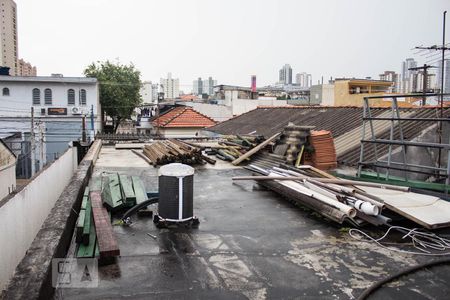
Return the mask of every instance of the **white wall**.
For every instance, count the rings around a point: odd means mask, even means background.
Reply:
[[[218,122],[226,121],[227,120],[233,117],[232,108],[224,105],[212,104],[202,103],[188,102],[183,103],[187,106],[191,107],[198,112],[207,116]]]
[[[25,254],[52,208],[62,192],[69,182],[77,166],[77,152],[76,148],[70,148],[68,151],[46,169],[45,169],[26,186],[12,198],[7,201],[4,205],[0,207],[0,243],[1,247],[0,264],[0,290],[4,288],[13,274],[16,267],[23,258]]]
[[[0,200],[2,199],[15,189],[16,185],[16,174],[15,169],[16,163],[12,163],[7,166],[4,166],[0,167]]]
[[[322,100],[321,105],[326,106],[334,106],[335,104],[334,88],[334,84],[324,84],[322,88]]]
[[[94,107],[94,116],[100,115],[99,100],[98,82],[83,82],[84,78],[80,78],[79,83],[75,80],[62,78],[56,78],[54,82],[51,81],[51,77],[45,77],[42,81],[37,77],[30,77],[30,79],[25,81],[6,79],[0,75],[0,102],[3,109],[0,113],[0,116],[21,117],[30,116],[30,109],[32,105],[35,110],[35,116],[40,116],[41,108],[68,108],[68,115],[59,117],[69,117],[74,116],[70,110],[75,106],[79,107],[89,115],[92,104]],[[32,90],[35,88],[40,89],[40,105],[33,105],[32,96]],[[45,105],[44,90],[49,87],[52,91],[52,105]],[[75,89],[75,105],[68,105],[68,96],[67,94],[69,89]],[[86,90],[86,106],[80,106],[79,101],[80,89]],[[2,93],[2,89],[6,87],[9,88],[10,95],[5,97]]]
[[[239,115],[255,109],[259,106],[288,106],[287,100],[283,100],[263,99],[258,100],[250,99],[234,99],[232,103],[232,111],[234,116]]]
[[[197,133],[200,137],[200,133],[205,129],[203,128],[161,128],[160,130],[160,134],[166,138],[172,138],[191,137],[195,137]]]

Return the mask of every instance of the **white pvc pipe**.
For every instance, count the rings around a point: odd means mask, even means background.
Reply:
[[[356,217],[356,212],[355,208],[346,205],[338,201],[314,191],[310,189],[305,187],[299,183],[292,181],[286,181],[274,180],[278,183],[294,190],[300,193],[315,199],[327,205],[334,207],[347,215],[352,218]],[[268,175],[272,177],[272,174]]]
[[[376,206],[371,203],[359,200],[357,200],[354,205],[356,209],[368,215],[376,216],[379,215],[380,211],[380,209]]]

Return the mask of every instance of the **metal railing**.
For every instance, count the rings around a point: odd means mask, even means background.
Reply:
[[[379,169],[385,169],[385,180],[389,180],[390,170],[394,170],[403,171],[405,180],[408,181],[408,173],[412,172],[422,174],[435,175],[446,178],[446,185],[450,184],[450,144],[441,144],[442,138],[439,138],[439,143],[415,142],[405,140],[403,125],[404,122],[437,122],[440,136],[442,133],[442,122],[450,122],[450,118],[443,117],[443,108],[441,103],[439,118],[414,118],[408,117],[402,118],[398,104],[398,98],[410,98],[439,97],[449,96],[450,94],[443,94],[433,93],[431,94],[412,94],[390,95],[364,97],[363,116],[363,122],[361,139],[360,158],[358,169],[358,177],[361,176],[362,168],[367,167],[375,168],[376,172],[380,174]],[[439,149],[438,167],[409,163],[407,157],[407,147],[411,146],[418,147]],[[385,99],[387,98],[392,99],[391,104],[391,117],[377,117],[372,115],[370,100],[375,99]],[[390,121],[389,135],[389,139],[377,138],[373,121]],[[372,144],[374,148],[375,161],[367,161],[364,159],[367,144]],[[392,153],[395,146],[401,146],[402,162],[396,162],[392,161]],[[387,159],[380,159],[378,146],[381,145],[388,145],[388,152]],[[446,168],[442,167],[440,161],[441,155],[441,151],[447,151],[447,155],[448,159]],[[370,133],[370,137],[366,139],[366,127],[369,126]],[[398,138],[395,137],[395,130],[398,130]],[[384,129],[379,135],[386,132]]]

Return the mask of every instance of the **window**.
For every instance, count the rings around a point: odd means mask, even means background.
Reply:
[[[10,92],[9,88],[5,87],[4,89],[3,87],[2,94],[4,96],[10,96]]]
[[[86,105],[86,91],[85,89],[81,89],[80,92],[80,105]]]
[[[44,95],[45,105],[52,105],[52,90],[48,88],[44,90]]]
[[[73,89],[69,89],[67,93],[68,103],[68,105],[75,105],[75,91]]]
[[[34,88],[32,92],[32,97],[33,105],[40,105],[40,90],[38,88]]]

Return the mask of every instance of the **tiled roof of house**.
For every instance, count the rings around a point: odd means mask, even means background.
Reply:
[[[214,120],[200,113],[189,107],[177,107],[162,115],[152,121],[152,125],[165,128],[182,127],[197,127],[204,128],[213,126],[217,123]]]

